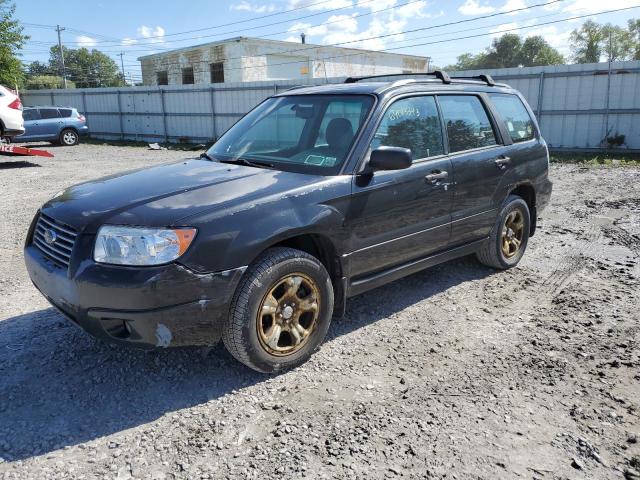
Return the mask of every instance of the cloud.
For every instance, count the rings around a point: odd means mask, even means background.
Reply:
[[[487,4],[482,5],[476,0],[466,0],[465,3],[458,8],[458,12],[463,15],[470,15],[468,16],[476,15],[480,15],[494,12],[495,8]]]
[[[541,36],[553,47],[560,51],[565,56],[570,55],[569,38],[571,34],[571,29],[564,31],[560,31],[557,26],[553,25],[543,26],[539,28],[530,30],[526,32],[525,37],[537,36]]]
[[[137,30],[138,35],[144,38],[149,40],[149,43],[163,43],[164,41],[165,31],[163,27],[159,26],[153,27],[148,27],[142,24]]]
[[[126,37],[121,40],[121,45],[126,47],[129,46],[135,45],[137,42],[137,40],[132,38]]]
[[[271,13],[279,9],[273,4],[252,4],[244,0],[242,0],[238,3],[232,4],[228,7],[230,11],[242,11],[254,13]]]
[[[622,8],[632,6],[630,0],[608,0],[605,4],[600,0],[574,0],[566,6],[563,10],[565,12],[578,13],[583,14],[599,12],[606,8],[608,10]]]
[[[509,12],[514,10],[526,8],[527,6],[524,0],[507,0],[506,2],[500,9],[501,12]],[[522,12],[513,12],[508,15],[517,15]]]
[[[339,8],[352,7],[354,3],[352,0],[331,0],[320,2],[317,0],[289,0],[288,9],[301,8],[306,8],[310,10],[330,10]]]
[[[518,33],[514,31],[510,32],[505,32],[505,30],[510,30],[518,28],[519,24],[516,22],[511,22],[509,23],[502,24],[490,30],[489,31],[492,38],[502,37],[501,36],[506,33]]]
[[[79,47],[87,48],[94,47],[95,47],[97,43],[96,39],[93,38],[88,36],[82,35],[75,37],[75,39]]]

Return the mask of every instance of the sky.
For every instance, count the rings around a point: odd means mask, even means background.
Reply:
[[[47,61],[49,48],[57,42],[56,25],[66,28],[61,34],[64,45],[71,48],[84,47],[100,49],[121,64],[120,52],[127,77],[134,81],[140,81],[139,56],[239,36],[259,37],[300,42],[300,33],[306,33],[308,43],[380,50],[432,57],[432,65],[443,66],[454,63],[458,55],[465,53],[479,53],[490,45],[492,39],[506,33],[517,33],[522,36],[541,35],[563,54],[569,55],[568,39],[570,33],[588,18],[570,19],[579,16],[588,16],[598,22],[625,25],[630,18],[640,18],[640,0],[331,0],[273,0],[264,2],[255,0],[184,0],[180,2],[164,0],[65,0],[63,8],[58,0],[14,0],[17,8],[16,15],[25,26],[25,33],[31,36],[23,54],[23,62]],[[639,8],[611,13],[600,12],[634,6]]]

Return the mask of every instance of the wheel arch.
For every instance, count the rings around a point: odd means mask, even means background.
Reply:
[[[529,237],[533,236],[536,230],[537,224],[536,197],[535,187],[530,183],[521,183],[510,190],[509,195],[515,195],[520,197],[526,202],[530,212],[530,230]]]

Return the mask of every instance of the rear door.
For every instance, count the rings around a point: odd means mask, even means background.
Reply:
[[[406,97],[395,101],[385,110],[370,146],[371,150],[383,145],[410,148],[414,159],[411,168],[394,171],[378,171],[370,175],[358,175],[354,177],[352,202],[347,217],[351,233],[350,274],[355,277],[401,264],[430,254],[446,247],[450,236],[450,210],[453,192],[450,186],[451,162],[445,154],[443,132],[434,95]]]
[[[500,186],[506,167],[508,147],[502,144],[499,130],[480,95],[457,93],[437,96],[445,124],[455,183],[455,189],[452,210],[452,223],[451,240],[452,246],[461,245],[488,236],[495,222],[498,208],[502,200]]]
[[[39,109],[41,120],[39,121],[41,134],[43,139],[53,140],[57,139],[62,128],[63,124],[63,120],[60,116],[59,112],[57,108],[41,108]]]

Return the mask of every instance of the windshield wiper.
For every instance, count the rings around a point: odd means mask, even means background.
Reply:
[[[260,161],[255,161],[249,160],[245,158],[238,158],[233,160],[219,160],[223,163],[240,164],[247,166],[258,168],[267,168],[271,169],[275,168],[274,164],[266,162]]]
[[[216,160],[207,153],[208,152],[204,152],[200,154],[199,158],[202,159],[206,159],[213,162]]]

